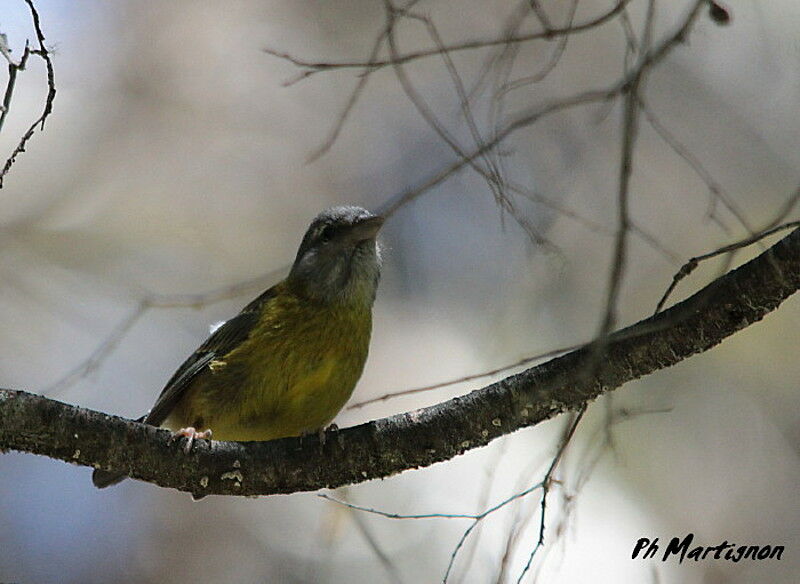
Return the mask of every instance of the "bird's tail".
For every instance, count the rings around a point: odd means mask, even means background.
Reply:
[[[127,478],[127,474],[123,473],[107,471],[97,469],[93,471],[92,477],[92,481],[95,487],[102,489],[116,484]]]

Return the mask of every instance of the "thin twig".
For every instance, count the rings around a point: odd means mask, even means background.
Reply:
[[[505,116],[506,94],[505,88],[509,85],[509,80],[522,45],[518,44],[505,46],[498,56],[497,61],[497,74],[493,78],[494,90],[489,104],[488,121],[492,133],[495,138],[500,128],[500,120]],[[542,72],[541,80],[554,69],[561,56],[570,36],[566,35],[558,38],[558,44],[550,62]],[[538,3],[534,2],[530,5],[545,29],[552,29],[549,18]],[[571,6],[565,26],[571,26],[579,0],[573,0]],[[500,153],[495,151],[496,164],[502,173],[505,167],[503,157]],[[517,22],[512,21],[511,27],[520,27],[524,19],[520,18]]]
[[[509,570],[517,546],[521,538],[535,514],[523,505],[519,505],[516,510],[514,518],[505,543],[496,581],[500,584],[506,580],[506,574]],[[577,412],[571,412],[566,417],[558,444],[562,446],[574,423]],[[540,471],[538,462],[533,464],[520,474],[525,484],[530,482],[532,473]],[[563,480],[552,480],[563,486]],[[559,454],[557,449],[553,456]],[[548,465],[553,463],[551,458]]]
[[[570,36],[566,35],[559,38],[558,43],[545,64],[540,70],[535,73],[504,84],[499,91],[498,96],[502,97],[509,92],[522,87],[541,82],[553,71],[560,61],[567,47]],[[571,26],[580,0],[572,0],[568,13],[566,23],[567,27]]]
[[[523,358],[511,364],[505,365],[494,369],[449,380],[431,385],[387,393],[380,396],[352,404],[346,407],[347,410],[359,409],[368,405],[396,398],[430,391],[486,377],[488,377],[544,359],[555,357],[559,355],[579,348],[584,345],[575,345],[568,347],[554,350],[528,357]]]
[[[152,308],[198,308],[243,295],[254,290],[261,289],[275,281],[288,268],[282,267],[259,277],[199,294],[148,294],[141,300],[130,314],[114,326],[111,333],[94,349],[90,355],[57,380],[42,390],[42,394],[52,396],[59,394],[102,365],[127,333]]]
[[[340,134],[345,123],[354,108],[365,88],[370,76],[371,69],[367,66],[360,76],[345,105],[337,117],[335,123],[322,143],[317,149],[310,154],[307,160],[310,163],[316,161],[329,151]],[[385,40],[386,32],[385,30],[380,33],[374,43],[369,56],[367,63],[372,63],[377,60],[381,48]],[[306,76],[311,72],[305,72]]]
[[[470,167],[485,179],[502,211],[508,211],[517,222],[535,243],[553,248],[549,244],[517,210],[512,200],[505,194],[502,177],[488,155],[491,151],[484,147],[484,142],[471,115],[467,98],[458,74],[445,50],[442,54],[461,101],[463,114],[467,117],[476,146],[476,150],[488,169],[484,169],[475,159],[469,162]],[[466,158],[466,152],[438,119],[414,86],[402,66],[398,64],[394,68],[398,80],[409,99],[426,122],[449,147],[461,158]],[[397,56],[397,51],[393,33],[390,31],[389,38],[390,55]],[[441,47],[441,42],[435,29],[428,27],[429,32]],[[419,16],[403,14],[425,22],[429,20]]]
[[[26,146],[38,126],[41,132],[44,128],[45,122],[52,111],[53,104],[56,94],[54,71],[50,53],[45,46],[45,38],[40,23],[39,15],[32,0],[24,0],[30,9],[39,48],[28,51],[43,59],[46,65],[48,92],[41,115],[31,125],[22,137],[0,171],[0,188],[3,187],[4,180],[19,154],[25,151]],[[7,95],[8,104],[4,101],[4,108],[10,104],[10,95]],[[26,54],[28,49],[26,44]]]
[[[473,521],[462,535],[451,554],[447,569],[443,578],[443,582],[447,582],[459,551],[461,550],[466,540],[481,520],[501,509],[513,502],[525,497],[535,490],[542,489],[543,493],[543,499],[542,512],[547,508],[544,500],[552,482],[552,476],[583,414],[585,406],[577,416],[566,437],[559,449],[542,481],[511,495],[503,500],[479,513],[474,514],[462,513],[448,513],[402,514],[389,512],[373,508],[353,504],[333,497],[322,492],[316,496],[351,509],[381,516],[385,518],[401,520],[410,519],[469,519]],[[543,539],[544,528],[543,525],[540,529],[540,539]]]
[[[380,207],[378,212],[386,217],[391,216],[400,208],[412,202],[420,196],[426,193],[469,165],[484,152],[494,148],[506,138],[520,129],[529,127],[543,118],[553,114],[579,106],[613,99],[618,93],[620,87],[616,86],[610,89],[585,91],[573,96],[552,101],[527,111],[509,123],[491,140],[486,143],[483,148],[478,149],[460,158],[449,166],[433,175],[415,187],[400,193],[390,198]]]
[[[752,245],[773,234],[780,231],[800,226],[800,221],[792,221],[768,229],[759,233],[752,235],[734,243],[726,245],[711,252],[690,258],[679,270],[673,277],[672,281],[668,288],[657,304],[654,314],[658,314],[663,308],[665,303],[676,287],[678,283],[692,273],[702,261]],[[797,195],[790,200],[797,201]],[[800,195],[800,189],[796,192]]]
[[[511,73],[502,71],[510,68],[522,45],[517,43],[501,45],[487,56],[471,89],[467,94],[471,101],[477,98],[483,92],[483,88],[487,85],[486,81],[492,71],[496,70],[500,76],[506,76]],[[531,12],[530,7],[530,0],[521,0],[508,17],[503,27],[502,38],[514,38]],[[490,123],[493,119],[489,117]]]
[[[637,67],[614,85],[606,89],[585,91],[569,97],[563,98],[534,107],[521,113],[507,124],[490,140],[484,146],[470,153],[415,187],[393,197],[381,206],[379,213],[388,217],[399,209],[449,178],[471,163],[484,152],[496,147],[509,136],[519,130],[527,127],[552,114],[585,104],[610,101],[623,92],[634,82],[636,78],[659,63],[684,39],[698,15],[701,7],[706,0],[697,0],[682,23],[677,30],[652,49],[643,55]]]
[[[563,458],[565,452],[576,430],[586,411],[586,405],[577,414],[573,422],[565,436],[559,449],[541,483],[542,487],[541,506],[539,533],[537,541],[529,556],[526,564],[519,576],[517,584],[521,582],[528,571],[536,554],[544,543],[544,537],[546,520],[547,496],[554,481],[553,475],[560,462]]]
[[[530,7],[532,12],[536,15],[542,27],[545,32],[549,32],[553,30],[553,26],[551,21],[549,17],[540,4],[538,0],[529,0]]]
[[[561,36],[584,32],[599,27],[617,16],[631,0],[620,0],[616,5],[606,12],[588,21],[563,28],[556,28],[549,30],[506,38],[478,39],[457,43],[446,48],[451,53],[462,51],[521,43],[542,39],[549,39]],[[309,69],[304,78],[318,72],[329,71],[341,69],[366,69],[374,70],[398,64],[403,64],[420,59],[439,55],[439,49],[427,49],[399,55],[394,59],[387,59],[371,61],[344,61],[336,62],[314,61],[302,59],[285,52],[269,48],[263,48],[264,52],[270,55],[287,61],[298,67]]]
[[[633,168],[633,155],[637,132],[638,114],[636,96],[639,90],[641,77],[636,77],[626,93],[624,101],[624,114],[622,136],[622,150],[620,168],[619,190],[617,196],[618,215],[613,260],[609,280],[604,317],[598,335],[598,339],[604,339],[615,325],[618,296],[621,286],[622,277],[625,271],[630,223],[628,206],[629,202],[630,180]]]
[[[488,504],[494,483],[497,477],[497,469],[506,452],[508,440],[501,440],[499,447],[499,452],[492,456],[488,466],[484,470],[484,482],[480,494],[477,508],[485,508]],[[460,571],[461,575],[467,575],[476,556],[475,552],[478,548],[483,530],[482,531],[483,524],[482,523],[476,528],[475,533],[470,542],[470,547],[465,550],[466,559]],[[456,581],[463,581],[463,576],[460,578],[456,577]]]
[[[398,568],[389,556],[383,549],[367,523],[363,515],[359,513],[349,513],[350,516],[369,547],[377,557],[379,561],[386,571],[390,581],[396,584],[401,584],[402,580]]]
[[[561,459],[586,409],[585,405],[579,412],[562,442],[543,480],[538,483],[515,494],[476,517],[473,523],[465,531],[451,554],[449,563],[443,579],[443,584],[446,584],[459,551],[463,546],[468,537],[482,519],[513,501],[523,498],[535,490],[542,488],[541,508],[542,518],[540,527],[539,542],[543,544],[544,536],[544,526],[546,507],[546,499],[553,480],[552,476]]]
[[[460,112],[466,121],[475,147],[480,148],[484,145],[484,140],[477,126],[462,79],[435,25],[430,18],[421,18],[436,46],[440,49],[442,58],[459,100]],[[499,202],[507,198],[504,192],[504,179],[499,166],[495,164],[487,152],[483,159],[491,179],[486,182],[494,194],[495,200]]]
[[[656,132],[659,136],[695,173],[706,185],[710,194],[707,217],[721,227],[726,233],[730,232],[729,228],[724,224],[715,211],[716,204],[719,200],[746,230],[751,236],[754,232],[743,212],[738,208],[729,194],[705,167],[697,156],[684,144],[662,123],[640,93],[639,97],[640,107],[648,123]]]
[[[395,62],[393,69],[404,92],[426,122],[447,145],[462,159],[467,157],[467,153],[439,120],[414,86],[401,64],[397,62],[398,54],[394,29],[394,24],[398,16],[405,16],[425,23],[429,33],[440,48],[440,51],[462,104],[462,112],[467,118],[477,151],[489,170],[485,169],[474,159],[469,162],[470,167],[485,178],[500,208],[509,213],[535,243],[551,247],[546,239],[536,231],[532,225],[519,213],[513,201],[506,195],[502,177],[487,155],[489,151],[475,124],[470,111],[467,97],[459,76],[436,30],[427,18],[398,10],[392,7],[391,3],[387,3],[387,27],[388,33],[387,38],[390,55]]]
[[[325,493],[318,493],[317,496],[321,498],[346,507],[350,509],[364,512],[381,516],[386,518],[402,520],[411,519],[432,519],[436,518],[453,519],[477,519],[486,514],[490,510],[477,514],[440,513],[412,514],[405,514],[393,513],[354,504],[333,497]],[[505,501],[499,505],[501,506],[511,501]]]
[[[30,55],[30,47],[27,40],[22,55],[19,61],[14,61],[10,54],[10,50],[7,44],[6,36],[3,33],[0,37],[0,52],[5,57],[8,62],[8,79],[0,113],[0,132],[2,130],[5,120],[10,110],[11,101],[15,87],[18,72],[24,70]]]
[[[672,50],[688,33],[696,19],[705,0],[696,0],[680,25],[657,46],[642,54],[637,67],[627,75],[628,81],[624,86],[624,107],[622,137],[622,148],[618,197],[618,228],[608,288],[605,313],[598,336],[601,344],[613,327],[616,319],[616,306],[627,255],[627,241],[630,223],[628,205],[634,148],[638,129],[639,109],[639,93],[646,74]],[[648,14],[648,20],[652,20],[654,13],[651,9]],[[646,23],[645,27],[650,27],[651,23]]]
[[[371,65],[377,61],[382,47],[386,40],[388,30],[384,29],[379,33],[374,42],[366,65],[360,74],[359,79],[340,113],[339,113],[333,126],[320,146],[308,156],[307,163],[313,163],[327,153],[335,143],[352,111],[363,93],[370,76],[375,70]],[[295,78],[283,84],[285,86],[292,85],[307,78],[317,71],[308,70],[301,73]],[[266,53],[281,57],[293,62],[292,58],[265,48]],[[410,0],[404,9],[409,9],[419,0]]]

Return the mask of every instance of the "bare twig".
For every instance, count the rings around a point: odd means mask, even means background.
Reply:
[[[380,396],[352,404],[346,407],[347,410],[358,409],[376,403],[396,398],[430,391],[474,380],[492,376],[504,372],[545,359],[554,357],[579,348],[584,345],[576,345],[554,350],[528,357],[523,358],[513,363],[479,373],[465,376],[426,386],[387,393]]]
[[[591,231],[605,235],[614,235],[613,230],[599,223],[580,214],[562,203],[556,202],[541,194],[531,190],[512,180],[506,179],[504,183],[507,189],[526,198],[532,202],[543,206],[554,211],[558,215],[574,221]],[[631,219],[629,223],[631,232],[670,262],[676,264],[680,263],[680,256],[661,241],[647,229],[638,225]]]
[[[661,312],[667,300],[681,280],[685,278],[693,272],[701,262],[723,254],[735,251],[756,243],[773,234],[788,229],[795,228],[800,226],[800,221],[793,221],[770,228],[741,240],[732,244],[727,245],[710,252],[689,259],[673,277],[673,280],[659,301],[655,310],[654,314]],[[798,197],[794,196],[791,200],[796,201]],[[796,192],[800,195],[800,189]]]
[[[351,509],[369,513],[392,519],[432,519],[436,518],[451,519],[471,519],[472,523],[467,528],[462,535],[451,553],[448,565],[442,581],[447,582],[454,566],[455,560],[470,534],[474,531],[481,521],[497,511],[537,490],[542,489],[542,524],[540,528],[540,541],[543,541],[544,533],[544,515],[546,507],[546,497],[553,479],[553,474],[585,410],[583,407],[576,417],[558,450],[543,480],[506,498],[494,505],[477,514],[436,513],[420,514],[404,514],[392,513],[372,508],[352,504],[332,497],[326,494],[319,494],[318,496],[325,499],[345,506]]]
[[[554,544],[563,536],[571,514],[572,506],[594,472],[603,455],[611,450],[614,446],[607,440],[611,435],[611,427],[644,415],[666,413],[671,412],[671,408],[631,410],[620,408],[613,411],[607,422],[591,436],[582,441],[588,446],[583,455],[576,459],[574,466],[577,470],[574,477],[568,481],[563,477],[559,480],[562,508],[558,515],[558,523],[550,529],[555,534],[550,539],[546,549],[537,551],[544,554],[538,563],[537,574],[541,571],[545,558],[553,549]],[[601,434],[606,439],[598,439]],[[533,581],[537,581],[535,575]],[[607,394],[607,397],[614,394]]]
[[[547,116],[579,106],[606,101],[614,98],[619,90],[618,86],[609,89],[585,91],[570,97],[551,101],[526,111],[510,122],[491,140],[482,147],[460,158],[449,166],[428,178],[417,186],[396,195],[388,200],[380,207],[378,212],[388,218],[400,208],[410,203],[440,184],[470,164],[483,153],[494,148],[506,138],[520,129],[529,127]]]
[[[570,36],[566,35],[560,37],[553,51],[544,66],[534,74],[519,78],[504,84],[500,87],[498,93],[496,94],[497,98],[502,98],[509,92],[522,87],[541,82],[553,71],[560,61],[567,47]],[[566,27],[571,26],[580,0],[572,0],[567,17]]]
[[[437,118],[413,84],[401,64],[397,62],[399,58],[394,31],[396,19],[401,16],[414,19],[424,23],[429,33],[438,46],[460,100],[462,113],[466,117],[478,154],[488,168],[481,167],[475,158],[469,161],[470,167],[484,177],[493,193],[495,200],[503,211],[507,211],[535,243],[546,246],[550,243],[518,212],[513,201],[505,194],[502,176],[487,155],[489,151],[472,117],[466,93],[457,71],[435,28],[428,18],[395,9],[391,3],[387,2],[387,40],[391,57],[395,62],[393,69],[402,88],[409,99],[426,122],[447,145],[462,159],[466,159],[468,154]]]
[[[488,124],[494,139],[500,130],[500,121],[505,117],[506,91],[516,60],[520,52],[522,45],[518,44],[505,45],[497,57],[497,71],[493,78],[494,90],[490,100],[488,112]],[[556,50],[550,62],[541,73],[541,80],[556,66],[570,36],[565,35],[558,38]],[[536,15],[545,30],[552,30],[552,25],[548,16],[537,2],[531,2],[531,8]],[[513,35],[522,24],[524,17],[517,17],[517,21],[511,20],[506,36]],[[573,0],[566,23],[567,26],[571,26],[579,0]],[[504,167],[504,157],[495,150],[494,155],[497,167],[505,176]],[[518,213],[512,208],[512,215],[519,224]]]
[[[453,86],[459,98],[460,111],[466,122],[476,148],[482,148],[484,141],[473,115],[466,90],[456,67],[434,23],[427,17],[420,18],[434,42],[439,49]],[[483,157],[490,178],[487,182],[494,195],[497,202],[504,202],[507,198],[504,192],[505,180],[498,165],[494,163],[487,152]]]
[[[604,339],[613,327],[616,321],[616,311],[617,301],[626,264],[628,237],[630,226],[628,204],[634,147],[637,133],[638,115],[636,99],[642,77],[636,77],[625,95],[622,148],[618,197],[618,219],[614,250],[614,254],[608,286],[605,312],[599,333],[597,338]]]
[[[501,584],[506,581],[506,575],[509,571],[516,548],[521,538],[531,521],[537,514],[523,504],[516,507],[511,529],[506,538],[496,580],[497,584]],[[561,434],[556,451],[551,458],[547,468],[552,464],[554,458],[558,456],[564,446],[566,438],[569,434],[575,422],[578,412],[570,412],[565,418]],[[546,472],[538,468],[539,463],[531,463],[530,468],[520,473],[521,480],[526,484],[531,482],[530,476],[535,472]],[[553,477],[553,482],[563,486],[563,479],[557,480]],[[541,508],[541,499],[537,505]]]
[[[350,518],[352,519],[368,546],[374,553],[385,570],[390,581],[396,584],[403,583],[398,568],[380,544],[367,523],[363,515],[359,513],[349,513]]]
[[[477,506],[478,509],[483,509],[488,506],[491,493],[497,475],[496,471],[506,452],[508,440],[503,440],[500,444],[499,451],[493,456],[484,471],[484,476],[483,485],[481,489]],[[461,568],[460,573],[462,576],[468,574],[476,555],[474,551],[478,549],[482,532],[483,523],[475,529],[475,533],[470,542],[469,547],[465,549],[463,554],[466,558]],[[454,578],[459,582],[463,580],[463,576],[458,578],[458,573]]]
[[[11,101],[15,87],[18,72],[24,70],[30,55],[30,49],[29,42],[26,41],[22,56],[19,61],[15,61],[11,56],[10,49],[7,44],[7,40],[5,34],[0,34],[0,52],[8,63],[8,78],[6,87],[0,112],[0,132],[2,130],[5,120],[10,110]]]
[[[518,43],[500,45],[487,56],[474,83],[468,94],[470,100],[476,99],[482,92],[492,71],[496,71],[499,78],[507,79],[514,61],[522,45]],[[507,39],[515,37],[531,12],[530,5],[530,0],[521,0],[507,18],[503,28],[502,37]],[[499,85],[495,80],[494,86]],[[489,117],[490,123],[493,119]]]
[[[24,0],[28,6],[31,14],[38,44],[38,49],[30,49],[26,46],[24,58],[28,53],[36,55],[43,59],[46,65],[48,92],[42,112],[25,133],[5,163],[0,173],[0,188],[2,188],[4,180],[19,154],[25,151],[26,146],[38,126],[43,131],[46,120],[51,113],[56,94],[53,64],[48,50],[45,46],[45,38],[40,24],[39,15],[32,0]],[[6,96],[4,98],[4,114],[7,113],[10,102],[9,86],[7,86]],[[13,92],[13,82],[9,81],[10,86]],[[9,74],[11,78],[11,65],[9,65]]]
[[[337,117],[333,126],[320,146],[308,156],[307,162],[312,163],[326,154],[331,148],[340,134],[348,118],[364,91],[370,76],[374,69],[373,64],[377,62],[381,49],[386,41],[388,30],[384,28],[377,36],[371,49],[369,57],[352,92],[351,92],[345,105]],[[312,75],[317,70],[311,69],[300,73],[297,77],[285,83],[284,86],[292,85]],[[278,53],[269,49],[263,49],[267,53],[297,64],[293,59],[284,53]],[[410,9],[419,0],[410,0],[404,9]]]
[[[102,365],[124,337],[149,310],[155,308],[171,308],[184,307],[199,308],[261,289],[275,281],[287,268],[283,267],[253,279],[200,294],[147,294],[128,315],[113,327],[112,331],[95,349],[89,356],[56,381],[42,390],[43,395],[54,396],[69,388]]]
[[[545,31],[503,38],[477,39],[454,44],[447,47],[449,53],[521,43],[542,39],[549,39],[589,31],[602,25],[616,17],[631,0],[620,0],[608,11],[596,17],[585,22],[562,28],[555,28]],[[380,59],[372,61],[345,61],[335,62],[315,61],[302,59],[285,52],[265,47],[264,52],[270,55],[287,61],[298,67],[308,69],[304,78],[319,72],[346,69],[368,69],[373,70],[439,55],[439,49],[427,49],[399,55],[394,59]]]
[[[378,36],[374,42],[367,62],[368,64],[359,78],[344,107],[337,117],[335,123],[322,143],[316,150],[309,155],[308,162],[313,162],[317,160],[327,153],[333,145],[340,134],[344,124],[358,101],[364,90],[369,79],[371,69],[369,65],[377,60],[381,48],[385,40],[387,30],[383,30]],[[311,74],[308,70],[303,74],[306,76]]]
[[[548,32],[552,31],[553,27],[552,23],[549,17],[540,4],[538,0],[529,0],[530,7],[532,12],[536,15],[544,31]]]
[[[627,70],[630,66],[632,58],[639,50],[639,44],[627,7],[622,12],[618,21],[620,23],[626,42],[624,61],[624,65]]]
[[[643,54],[636,68],[623,77],[620,81],[609,88],[585,91],[572,96],[545,103],[522,112],[508,123],[480,148],[462,157],[450,166],[430,177],[418,186],[391,198],[378,211],[385,216],[390,216],[401,207],[411,202],[472,163],[485,152],[495,148],[510,135],[523,128],[529,127],[545,117],[581,105],[611,101],[617,96],[628,91],[632,84],[664,59],[686,36],[696,19],[705,0],[697,0],[679,27],[651,50]]]
[[[317,496],[321,498],[346,507],[350,509],[364,512],[380,516],[385,518],[402,520],[411,519],[432,519],[436,518],[453,519],[476,519],[482,516],[484,513],[475,514],[453,513],[442,513],[442,512],[418,514],[406,514],[394,513],[355,504],[333,497],[325,493],[318,493]]]
[[[668,146],[689,166],[706,185],[710,193],[707,217],[716,223],[728,234],[729,229],[715,211],[717,202],[721,202],[744,228],[752,235],[754,231],[741,210],[736,205],[730,195],[705,167],[697,156],[687,147],[661,122],[652,109],[640,93],[639,100],[641,109],[648,123]]]
[[[526,564],[518,577],[517,584],[521,583],[524,577],[529,570],[535,555],[544,543],[544,537],[546,520],[547,496],[554,481],[553,475],[561,460],[586,410],[586,407],[580,409],[568,431],[563,439],[560,447],[541,483],[542,488],[540,522],[538,539],[529,556]]]
[[[613,260],[610,272],[605,313],[598,336],[601,344],[616,322],[616,306],[627,255],[628,236],[630,225],[628,206],[634,147],[638,130],[639,108],[639,93],[647,73],[659,62],[680,42],[685,38],[706,0],[696,0],[680,25],[657,46],[641,55],[639,64],[627,76],[629,81],[623,86],[624,98],[621,160],[619,169],[620,175],[618,196],[618,225]],[[652,2],[645,25],[646,31],[651,27],[654,15]],[[646,32],[644,37],[648,39],[650,33]]]
[[[56,381],[42,390],[43,395],[55,396],[72,386],[80,380],[99,368],[118,345],[122,339],[142,317],[149,307],[147,301],[143,299],[128,316],[115,325],[111,332],[89,356]]]

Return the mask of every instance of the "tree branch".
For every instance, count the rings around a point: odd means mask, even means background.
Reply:
[[[465,395],[425,408],[329,433],[323,445],[316,436],[255,443],[222,442],[198,440],[187,456],[178,444],[170,444],[170,432],[20,391],[0,390],[0,447],[40,454],[77,464],[128,472],[132,477],[196,494],[263,495],[313,490],[381,478],[449,459],[523,427],[532,426],[567,410],[577,410],[603,393],[713,347],[727,337],[764,317],[800,287],[800,228],[757,257],[715,281],[685,301],[610,336],[598,364],[590,345]]]

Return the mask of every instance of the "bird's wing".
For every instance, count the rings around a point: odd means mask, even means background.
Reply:
[[[196,377],[203,372],[209,371],[208,365],[215,359],[219,359],[233,350],[246,340],[259,319],[263,305],[276,296],[278,284],[266,291],[246,306],[240,313],[223,324],[181,365],[166,384],[155,404],[145,418],[145,423],[158,426],[168,417],[173,408]]]

